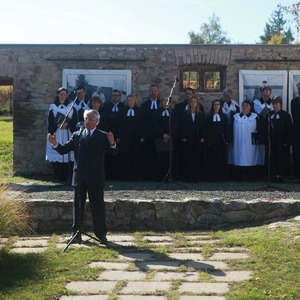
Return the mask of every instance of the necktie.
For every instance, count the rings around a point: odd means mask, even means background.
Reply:
[[[89,141],[90,137],[90,131],[87,131],[87,134],[85,139],[86,141],[86,145]]]

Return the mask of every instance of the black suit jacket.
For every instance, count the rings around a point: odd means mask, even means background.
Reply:
[[[72,186],[77,186],[78,182],[83,183],[90,185],[104,186],[105,177],[104,166],[104,157],[106,152],[107,152],[113,155],[117,154],[118,150],[110,147],[109,141],[105,132],[96,129],[93,134],[90,138],[88,143],[86,143],[85,138],[85,130],[81,135],[81,132],[79,131],[74,132],[72,136],[68,142],[64,145],[58,144],[56,151],[61,154],[65,154],[71,151],[74,151],[75,159],[73,171]]]

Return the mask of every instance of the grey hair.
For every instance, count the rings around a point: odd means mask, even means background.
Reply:
[[[84,118],[86,118],[88,114],[92,112],[92,114],[93,112],[96,120],[97,118],[98,123],[97,121],[97,126],[100,120],[100,116],[99,112],[93,109],[88,109],[90,110],[85,110],[84,113]]]
[[[233,90],[230,88],[228,87],[223,90],[223,95],[227,95],[226,96],[229,94],[233,94]]]

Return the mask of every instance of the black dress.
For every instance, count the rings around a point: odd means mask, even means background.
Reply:
[[[292,99],[291,102],[291,112],[293,120],[292,134],[293,152],[293,167],[294,173],[293,175],[298,178],[300,178],[300,96],[297,97]]]
[[[227,144],[232,142],[228,120],[226,114],[218,115],[210,114],[206,117],[205,128],[205,140],[206,148],[207,170],[207,179],[210,181],[222,181],[228,179],[228,163]]]
[[[271,163],[271,177],[286,175],[290,175],[290,147],[291,143],[292,123],[290,115],[285,111],[281,110],[278,112],[273,111],[270,113],[271,117],[270,135],[271,139],[271,157],[270,155]]]
[[[201,112],[197,115],[196,113],[194,121],[191,114],[186,114],[182,120],[180,128],[180,139],[186,139],[186,143],[182,141],[183,148],[183,152],[184,156],[179,158],[179,159],[184,161],[184,180],[191,182],[196,182],[203,178],[203,173],[205,169],[205,161],[204,148],[200,140],[205,138],[205,120],[204,113]]]
[[[128,114],[129,107],[128,109],[127,105],[125,110],[121,112],[120,117],[120,126],[116,129],[115,139],[120,139],[121,141],[119,144],[120,166],[120,179],[127,181],[139,181],[143,179],[141,164],[142,163],[141,150],[141,144],[140,139],[145,137],[141,115],[141,109],[135,106],[133,109],[134,113],[134,116],[132,116],[130,111]]]

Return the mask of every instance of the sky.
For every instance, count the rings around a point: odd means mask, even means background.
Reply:
[[[225,31],[233,43],[251,44],[260,42],[259,36],[263,35],[265,26],[273,11],[277,9],[277,4],[289,5],[298,1],[295,0],[153,0],[53,0],[49,1],[37,0],[0,0],[1,8],[0,29],[0,44],[189,44],[188,31],[199,32],[201,24],[209,22],[209,18],[214,14],[220,18],[221,29]],[[290,24],[295,38],[299,39],[293,24]]]

